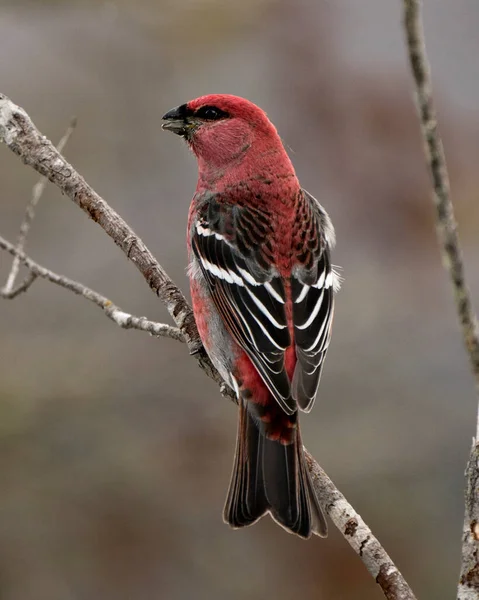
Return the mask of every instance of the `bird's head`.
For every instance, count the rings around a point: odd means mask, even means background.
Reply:
[[[214,94],[200,97],[167,112],[163,117],[164,122],[162,128],[184,137],[200,161],[212,166],[221,167],[241,159],[253,144],[257,147],[267,149],[282,145],[276,130],[263,110],[248,100],[236,96],[223,94]]]

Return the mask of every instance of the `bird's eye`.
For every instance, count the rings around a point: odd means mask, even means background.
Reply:
[[[223,110],[213,106],[201,106],[196,112],[196,116],[206,120],[217,120],[226,118],[230,115]]]

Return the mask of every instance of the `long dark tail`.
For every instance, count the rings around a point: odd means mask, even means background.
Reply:
[[[291,443],[286,444],[268,439],[261,422],[252,416],[241,400],[239,406],[239,421],[236,450],[231,481],[224,511],[224,520],[235,528],[251,525],[268,512],[285,529],[304,538],[309,538],[314,533],[324,538],[327,534],[327,525],[316,496],[305,462],[298,422],[291,432]]]

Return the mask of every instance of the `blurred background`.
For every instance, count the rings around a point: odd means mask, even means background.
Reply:
[[[434,233],[433,213],[401,27],[401,2],[378,0],[182,0],[0,1],[0,89],[28,111],[41,131],[57,142],[73,114],[80,120],[65,155],[141,236],[181,288],[187,291],[185,235],[187,208],[196,183],[196,163],[181,140],[161,132],[161,115],[172,107],[207,92],[242,94],[263,107],[280,130],[304,186],[320,199],[336,224],[338,243],[333,262],[342,266],[345,280],[337,302],[333,340],[315,409],[303,422],[305,443],[381,540],[420,598],[453,598],[458,575],[463,511],[463,473],[475,425],[475,398],[448,281],[442,269]],[[332,526],[329,539],[305,542],[288,535],[269,520],[235,533],[222,523],[221,514],[231,471],[237,415],[179,343],[117,328],[94,305],[39,280],[29,292],[11,303],[0,303],[0,600],[261,599],[380,599],[382,594],[352,550]],[[476,0],[425,2],[425,28],[438,108],[471,288],[479,295],[479,168],[479,5]],[[130,312],[168,322],[167,312],[111,240],[53,186],[48,187],[28,242],[28,251],[38,262],[93,287]],[[0,148],[0,233],[13,241],[37,176],[5,148]],[[4,281],[10,266],[9,257],[0,253],[0,275]]]

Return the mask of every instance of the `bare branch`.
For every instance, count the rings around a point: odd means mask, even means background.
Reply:
[[[136,265],[151,287],[166,305],[203,371],[219,384],[222,395],[233,400],[235,396],[214,367],[203,349],[196,327],[193,314],[184,297],[144,244],[121,218],[85,181],[36,128],[25,111],[0,94],[0,139],[26,163],[44,175],[93,218]],[[314,459],[307,453],[308,466],[313,478],[315,489],[328,515],[363,561],[388,600],[416,600],[399,571],[370,530]],[[60,285],[58,277],[21,254],[17,253],[25,265],[34,273]],[[0,238],[0,247],[16,254],[14,246]],[[74,287],[80,285],[69,280],[69,285],[62,286],[87,297],[82,288],[79,292]],[[105,298],[98,304],[104,308]]]
[[[356,553],[361,559],[372,576],[381,588],[387,600],[415,600],[414,594],[402,575],[378,540],[360,516],[336,487],[332,481],[306,449],[304,449],[308,467],[312,477],[314,486],[320,500],[328,515]]]
[[[448,273],[453,287],[458,316],[462,329],[463,338],[475,380],[476,390],[479,398],[479,333],[477,321],[466,279],[464,265],[450,193],[450,184],[442,142],[438,131],[436,114],[433,101],[430,68],[426,52],[419,0],[404,0],[404,22],[410,62],[416,88],[419,115],[425,146],[426,156],[433,183],[437,233],[444,266]],[[458,590],[458,600],[471,600],[479,597],[479,446],[477,442],[479,438],[479,405],[478,407],[476,434],[466,472],[466,506],[463,537],[461,575]]]
[[[26,208],[24,218],[21,224],[16,248],[21,252],[24,251],[28,234],[35,215],[35,209],[43,194],[47,180],[43,175],[38,182],[33,187],[31,199]],[[15,256],[12,263],[12,267],[3,290],[0,290],[0,294],[5,298],[14,298],[20,293],[27,290],[32,281],[25,286],[24,285],[29,279],[28,277],[16,290],[12,290],[19,272],[21,262],[18,256]],[[68,127],[64,135],[58,144],[57,148],[59,152],[63,151],[76,126],[77,122],[76,118],[72,118]]]
[[[136,317],[122,310],[108,299],[97,292],[83,285],[64,276],[57,274],[33,261],[8,241],[0,237],[0,248],[5,250],[14,256],[30,270],[30,276],[26,278],[24,282],[14,290],[8,293],[3,292],[0,296],[11,299],[27,289],[37,277],[44,279],[84,297],[104,310],[105,314],[118,325],[125,329],[135,329],[147,332],[156,336],[168,337],[175,340],[184,342],[184,336],[178,328],[148,320],[144,317]]]
[[[449,179],[442,142],[437,127],[437,119],[433,101],[430,69],[425,49],[423,29],[421,20],[419,0],[404,0],[405,10],[405,23],[410,62],[416,86],[418,108],[422,131],[426,147],[426,154],[434,188],[434,201],[436,209],[437,232],[444,265],[449,274],[454,289],[457,311],[477,388],[479,395],[479,333],[477,321],[466,280],[464,266],[451,197]]]
[[[457,600],[476,600],[479,596],[479,483],[479,444],[473,443],[469,459],[466,468],[465,515],[463,529],[461,570],[459,579]]]
[[[150,287],[161,299],[184,336],[191,352],[197,352],[200,362],[205,358],[200,355],[202,346],[195,324],[193,315],[184,296],[174,284],[143,242],[128,225],[86,182],[65,159],[48,139],[40,133],[24,110],[17,106],[6,97],[0,93],[0,140],[4,143],[27,164],[46,177],[102,227],[144,276]]]
[[[32,284],[33,284],[37,277],[34,273],[30,272],[25,278],[19,285],[14,288],[7,291],[6,286],[0,290],[0,298],[7,299],[13,299],[22,293],[27,291]]]

